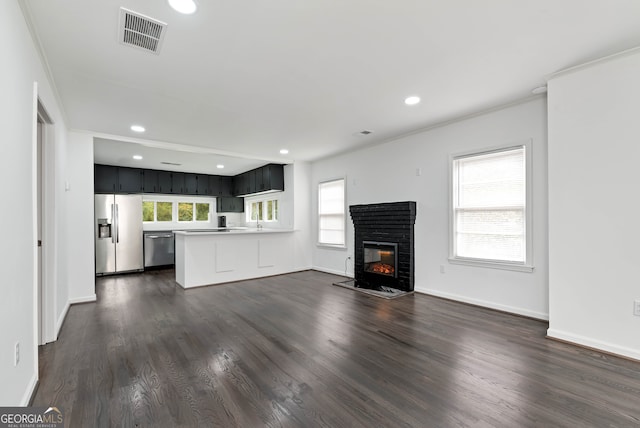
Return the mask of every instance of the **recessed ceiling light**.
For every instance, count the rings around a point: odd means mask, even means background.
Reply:
[[[285,149],[281,149],[280,152],[280,154],[285,155],[289,153],[289,150]]]
[[[141,160],[144,158],[140,155],[133,155],[133,159],[137,160]]]
[[[409,96],[404,101],[406,105],[415,105],[419,103],[420,101],[420,97],[416,96]]]
[[[135,132],[140,133],[141,133],[145,132],[145,128],[143,126],[137,125],[132,125],[130,129]]]
[[[534,88],[531,92],[534,94],[542,94],[547,92],[547,86],[545,85]]]
[[[185,14],[191,14],[195,12],[197,8],[197,3],[193,0],[168,0],[169,5],[175,10],[180,13]]]
[[[219,169],[223,169],[225,166],[222,164],[218,164],[217,167]]]

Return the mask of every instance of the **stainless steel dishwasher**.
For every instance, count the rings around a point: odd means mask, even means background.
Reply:
[[[175,264],[175,256],[174,235],[172,231],[150,232],[144,232],[144,268],[159,266],[171,265]]]

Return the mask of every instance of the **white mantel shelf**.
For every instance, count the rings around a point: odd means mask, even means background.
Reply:
[[[176,282],[184,288],[189,288],[281,274],[295,271],[295,231],[290,229],[262,229],[249,228],[245,229],[233,229],[223,232],[213,230],[175,231],[175,258]]]

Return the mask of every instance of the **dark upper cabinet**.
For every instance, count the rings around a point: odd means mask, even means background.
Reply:
[[[208,178],[209,182],[208,186],[207,195],[214,196],[220,196],[220,176],[214,175],[209,175]]]
[[[251,194],[256,193],[256,180],[257,170],[252,170],[246,173],[247,176],[245,184],[245,190],[246,188],[245,194]]]
[[[233,194],[233,177],[229,176],[219,176],[219,182],[218,180],[219,185],[218,194],[220,196],[232,196]]]
[[[274,164],[270,164],[263,167],[252,170],[236,176],[233,179],[233,194],[237,196],[277,190],[284,191],[284,169],[283,165]]]
[[[244,212],[244,198],[238,197],[217,197],[216,200],[216,210],[218,213],[239,212]]]
[[[155,170],[145,169],[143,172],[143,189],[144,193],[159,193],[159,184],[158,175],[159,171]]]
[[[172,173],[168,171],[158,171],[158,188],[157,193],[170,194],[172,193]]]
[[[209,176],[205,174],[197,174],[197,186],[196,193],[199,195],[206,195],[210,194],[209,191]]]
[[[105,165],[94,164],[94,193],[113,193],[117,191],[118,171],[118,167]]]
[[[142,170],[138,168],[118,167],[118,192],[123,193],[139,193],[143,191],[142,174]]]
[[[245,183],[246,174],[241,174],[234,176],[232,179],[232,191],[233,195],[239,195],[244,193]]]
[[[189,173],[184,173],[184,180],[183,191],[182,193],[190,195],[196,195],[197,193],[198,182],[197,178],[197,174]]]
[[[284,191],[284,166],[276,164],[269,164],[261,169],[269,171],[263,177],[268,177],[268,181],[265,184],[266,188],[263,190],[277,190]]]
[[[171,172],[172,182],[171,194],[185,194],[185,173],[181,172]]]
[[[269,164],[233,177],[168,171],[122,167],[94,164],[94,193],[152,193],[198,195],[205,195],[223,197],[246,195],[275,190],[284,190],[284,173],[282,165]]]

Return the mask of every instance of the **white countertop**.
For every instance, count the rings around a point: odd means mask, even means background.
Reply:
[[[281,233],[289,233],[295,231],[292,229],[286,229],[264,228],[259,229],[253,228],[239,228],[230,227],[226,228],[199,229],[195,230],[179,230],[173,231],[174,234],[179,235],[191,236],[200,235],[214,235],[223,236],[241,234],[258,234]]]

